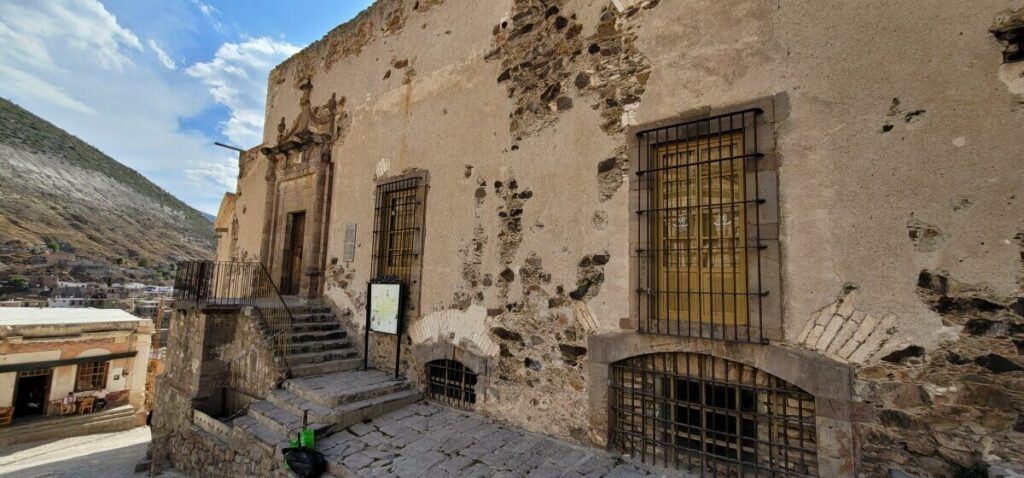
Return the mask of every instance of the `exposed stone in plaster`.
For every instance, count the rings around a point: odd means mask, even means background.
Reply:
[[[477,190],[475,194],[474,226],[472,238],[459,251],[462,283],[458,285],[454,295],[454,307],[464,311],[471,304],[481,304],[484,299],[483,288],[490,285],[491,279],[485,280],[482,270],[483,255],[488,239],[483,223],[483,207],[486,196],[486,180],[479,178]],[[467,165],[467,171],[471,171],[471,167]]]
[[[417,10],[423,12],[429,11],[432,8],[443,4],[445,0],[418,0],[413,4],[412,10]]]
[[[495,181],[494,186],[496,196],[500,199],[498,210],[500,229],[497,236],[498,242],[498,259],[501,264],[508,265],[514,262],[523,238],[522,214],[524,205],[534,195],[528,188],[520,191],[518,183],[511,174],[505,181]]]
[[[940,229],[936,226],[912,218],[907,222],[908,235],[913,245],[921,252],[934,252],[940,249],[944,245],[947,240],[947,235]]]
[[[397,2],[386,16],[384,23],[381,28],[383,36],[389,36],[397,33],[401,31],[405,24],[406,18],[404,10],[404,6],[402,2]]]
[[[493,29],[495,48],[485,57],[489,60],[500,59],[504,70],[498,77],[498,83],[506,85],[515,107],[510,119],[510,133],[515,141],[538,132],[555,121],[559,112],[572,108],[573,100],[569,93],[570,86],[593,99],[592,108],[600,111],[603,120],[602,127],[608,134],[620,134],[629,123],[629,114],[639,102],[650,74],[651,63],[639,51],[636,45],[639,11],[657,6],[658,0],[635,1],[621,9],[605,6],[594,34],[588,38],[581,37],[583,27],[574,12],[566,11],[566,1],[514,0],[511,18],[502,19]]]
[[[577,267],[577,280],[576,289],[569,293],[570,298],[577,301],[585,301],[597,296],[605,279],[604,268],[610,259],[610,255],[606,251],[602,253],[590,254],[581,259]]]
[[[958,328],[959,333],[929,349],[911,345],[888,354],[881,360],[858,370],[855,386],[858,399],[866,405],[867,419],[859,425],[864,452],[864,474],[871,477],[895,466],[907,472],[927,476],[946,476],[977,463],[999,466],[1024,462],[1024,451],[1018,446],[1021,432],[1013,428],[1024,412],[1024,366],[1020,363],[1017,341],[1024,338],[1024,320],[1011,306],[1017,298],[1000,298],[991,295],[987,288],[960,283],[940,272],[922,271],[917,284],[922,299],[940,314],[945,325]]]
[[[596,230],[604,230],[607,225],[608,221],[608,216],[607,212],[603,211],[595,211],[592,220],[593,225]]]
[[[628,176],[630,167],[628,156],[624,147],[621,147],[615,152],[613,157],[609,158],[598,163],[597,170],[597,174],[599,197],[599,202],[606,202],[612,198],[625,182]]]

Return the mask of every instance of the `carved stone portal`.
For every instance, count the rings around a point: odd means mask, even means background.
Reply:
[[[285,118],[281,118],[277,128],[277,145],[259,149],[268,160],[266,213],[261,246],[261,260],[268,268],[282,294],[314,298],[322,293],[326,244],[329,228],[325,225],[330,212],[330,191],[333,180],[332,147],[347,129],[348,115],[344,110],[345,98],[338,99],[334,93],[323,106],[312,107],[310,98],[313,86],[306,78],[298,84],[301,92],[299,113],[288,128]],[[301,219],[301,227],[296,223]]]

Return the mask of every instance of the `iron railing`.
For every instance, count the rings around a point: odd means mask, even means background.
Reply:
[[[758,150],[757,119],[762,110],[750,109],[637,133],[638,168],[636,250],[638,258],[637,281],[639,329],[644,333],[752,342],[764,341],[762,310],[764,293],[762,263],[761,206],[765,201],[759,194],[758,162],[765,156]]]
[[[737,478],[756,477],[814,478],[819,476],[817,464],[817,440],[814,396],[771,374],[744,364],[708,355],[679,352],[636,356],[611,365],[609,412],[612,448],[639,458],[644,462],[686,470],[704,476]]]
[[[259,262],[189,261],[179,263],[174,288],[174,296],[177,305],[204,307],[251,307],[254,311],[265,338],[261,344],[253,344],[228,363],[228,380],[224,390],[224,411],[227,416],[239,415],[251,402],[262,399],[277,380],[288,376],[288,351],[294,318],[263,264]],[[271,367],[258,363],[267,360],[276,362],[276,367]],[[261,355],[268,352],[272,355],[268,358]]]

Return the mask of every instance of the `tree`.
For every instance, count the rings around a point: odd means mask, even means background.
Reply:
[[[11,286],[21,290],[24,290],[28,288],[29,283],[28,279],[23,276],[19,275],[15,275],[9,278],[8,283]]]

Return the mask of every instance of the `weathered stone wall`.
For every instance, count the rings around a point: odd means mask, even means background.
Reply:
[[[192,402],[169,382],[162,381],[157,385],[153,421],[153,437],[150,445],[154,455],[153,464],[154,470],[162,471],[171,468],[191,476],[216,478],[228,476],[287,476],[274,474],[276,465],[272,453],[247,441],[242,437],[215,435],[192,423]]]
[[[337,164],[329,225],[327,295],[357,338],[361,336],[366,280],[370,278],[375,180],[414,168],[429,171],[419,319],[410,322],[410,349],[447,344],[489,357],[487,389],[477,410],[502,420],[542,432],[583,440],[594,419],[585,412],[588,393],[607,384],[589,382],[582,369],[590,360],[585,339],[636,323],[629,305],[630,249],[627,130],[652,122],[731,111],[733,106],[767,98],[785,102],[786,116],[774,125],[780,212],[782,338],[771,346],[800,348],[856,370],[853,413],[867,476],[889,464],[931,474],[973,461],[1020,461],[1010,446],[1024,437],[1012,428],[1021,409],[1020,371],[994,372],[1021,364],[1018,329],[1021,265],[1019,235],[1024,229],[1024,171],[1019,167],[1024,111],[1016,67],[1000,63],[1004,46],[995,35],[1018,18],[1004,10],[1022,6],[1011,0],[944,3],[940,9],[926,0],[845,2],[733,0],[718,2],[635,0],[506,0],[487,2],[383,0],[275,69],[270,78],[265,142],[275,145],[277,120],[299,115],[300,81],[312,81],[312,104],[324,105],[332,95],[347,98],[348,132],[331,150]],[[938,307],[918,283],[922,270],[975,286],[1002,309],[959,311]],[[258,157],[243,171],[238,209],[251,211],[240,222],[240,250],[252,252],[262,225],[250,213],[263,196],[259,180],[266,158]],[[371,359],[381,368],[393,367],[393,338],[371,343]],[[357,224],[355,259],[345,262],[342,237],[347,224]],[[1002,321],[998,332],[970,333],[971,319]],[[414,379],[422,372],[412,352],[405,370]],[[956,305],[970,297],[944,292]],[[947,352],[955,352],[965,363],[949,362]],[[904,393],[917,385],[928,396]]]
[[[269,476],[276,466],[273,451],[258,447],[248,437],[213,433],[196,424],[193,413],[202,413],[214,417],[222,417],[228,411],[223,408],[225,397],[232,409],[246,405],[250,398],[270,389],[283,375],[266,341],[266,335],[253,315],[236,309],[222,310],[178,309],[171,321],[164,372],[157,380],[153,410],[153,440],[154,466],[158,469],[169,466],[194,476]],[[224,387],[233,387],[234,393],[223,394]]]

